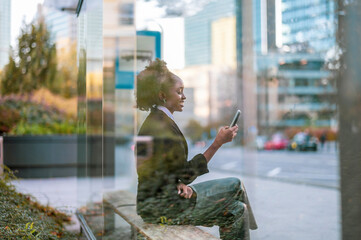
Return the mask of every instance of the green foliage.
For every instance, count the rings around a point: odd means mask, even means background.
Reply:
[[[198,121],[191,119],[188,123],[186,127],[185,128],[185,133],[193,142],[198,141],[202,139],[202,134],[203,136],[204,129],[200,123]]]
[[[50,39],[50,34],[42,17],[39,18],[28,24],[24,23],[21,33],[17,40],[17,45],[15,49],[10,49],[9,62],[4,68],[4,72],[1,75],[1,94],[6,95],[14,93],[17,94],[26,94],[42,87],[45,87],[55,94],[59,94],[64,97],[69,98],[76,95],[77,73],[77,60],[76,43],[71,43],[65,48],[57,51],[56,46]]]
[[[57,122],[45,125],[39,124],[28,124],[30,123],[24,121],[20,121],[10,132],[11,135],[37,135],[58,134],[70,134],[79,133],[77,134],[85,133],[85,128],[79,129],[77,125],[74,121],[69,120],[64,122],[58,123]]]
[[[0,233],[1,239],[32,239],[36,240],[45,239],[77,239],[76,235],[64,230],[64,224],[69,223],[70,221],[70,217],[48,206],[44,206],[37,202],[34,197],[17,192],[14,186],[11,182],[17,179],[16,178],[11,170],[4,166],[4,174],[0,175]]]
[[[1,77],[1,94],[5,95],[13,92],[15,93],[20,92],[21,80],[22,75],[20,71],[18,66],[16,66],[14,53],[13,49],[10,49],[9,59],[9,63],[4,67],[4,72],[2,72]]]
[[[15,109],[6,108],[5,106],[1,105],[0,106],[0,133],[5,132],[9,132],[13,126],[15,126],[18,121],[20,120],[20,116],[19,112]]]
[[[0,98],[0,133],[9,133],[13,135],[33,135],[56,134],[70,134],[79,133],[77,134],[85,133],[85,126],[80,127],[76,121],[57,109],[44,104],[35,103],[25,97],[13,96],[9,96],[4,98]]]
[[[25,24],[17,41],[17,49],[15,50],[11,49],[11,53],[9,57],[9,64],[5,66],[3,75],[1,93],[5,95],[13,93],[29,93],[43,86],[55,91],[58,86],[54,81],[57,69],[56,50],[56,45],[50,41],[50,33],[47,29],[43,19],[40,18],[29,24]]]
[[[55,79],[55,81],[57,88],[50,89],[53,93],[57,93],[66,98],[70,98],[77,95],[77,80],[78,76],[77,57],[77,50],[76,45],[77,44],[73,43],[66,48],[68,49],[62,49],[58,52],[57,59],[57,66],[58,70]]]

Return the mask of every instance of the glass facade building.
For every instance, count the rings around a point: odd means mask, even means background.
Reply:
[[[186,66],[207,64],[211,64],[212,60],[211,44],[211,26],[212,22],[221,18],[235,16],[235,0],[230,0],[220,1],[212,1],[196,14],[185,18],[185,62]]]
[[[278,54],[258,55],[257,64],[257,77],[258,81],[257,85],[258,97],[258,114],[260,134],[267,134],[292,127],[313,127],[326,128],[330,127],[337,128],[337,105],[335,99],[337,92],[336,82],[332,73],[324,68],[324,60],[320,54],[295,53],[291,54]]]
[[[67,44],[76,42],[77,38],[77,25],[76,16],[73,15],[66,12],[60,12],[56,10],[51,9],[45,9],[45,21],[48,27],[52,34],[52,41],[56,43],[58,48],[64,48]]]
[[[336,41],[336,23],[337,19],[336,10],[336,0],[320,0],[316,1],[308,0],[303,1],[289,0],[282,0],[282,37],[283,45],[287,45],[290,48],[289,51],[294,52],[301,51],[306,52],[321,53],[325,54],[331,48],[335,47]]]

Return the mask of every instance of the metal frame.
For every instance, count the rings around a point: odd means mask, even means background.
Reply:
[[[79,15],[82,7],[83,1],[84,0],[79,0],[78,3],[77,7],[76,8],[76,12],[78,18]]]
[[[83,232],[85,236],[88,240],[96,240],[96,238],[93,233],[89,226],[88,225],[82,213],[76,212],[76,215],[79,221],[81,228],[81,232]]]

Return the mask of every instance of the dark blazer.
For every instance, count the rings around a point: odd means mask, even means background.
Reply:
[[[182,212],[189,208],[194,207],[195,201],[191,199],[186,199],[179,196],[176,187],[179,182],[186,184],[190,184],[199,176],[208,172],[207,162],[203,154],[199,154],[187,162],[188,154],[188,148],[187,143],[182,133],[175,122],[166,115],[163,111],[156,109],[152,109],[139,131],[138,136],[150,136],[152,140],[151,148],[145,144],[141,144],[137,141],[137,154],[142,160],[138,162],[137,170],[138,176],[137,211],[145,220],[153,221],[162,216],[169,218],[176,218]],[[146,152],[151,150],[151,154]],[[147,154],[149,157],[144,159]]]

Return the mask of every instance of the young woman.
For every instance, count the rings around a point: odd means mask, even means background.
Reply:
[[[137,143],[138,163],[137,169],[138,178],[137,211],[144,221],[153,223],[166,222],[170,224],[187,224],[209,226],[218,225],[220,229],[220,235],[222,239],[249,239],[249,229],[256,229],[257,227],[244,186],[238,178],[231,178],[219,179],[196,184],[190,185],[197,177],[208,172],[207,164],[222,145],[233,140],[237,133],[238,126],[221,128],[211,146],[202,154],[198,154],[188,161],[188,147],[184,137],[172,116],[175,111],[182,112],[186,98],[184,94],[184,88],[183,81],[177,76],[168,70],[165,62],[158,59],[149,64],[137,77],[137,90],[136,94],[137,108],[143,111],[151,111],[141,127],[138,136],[148,136],[152,141],[150,145]]]

